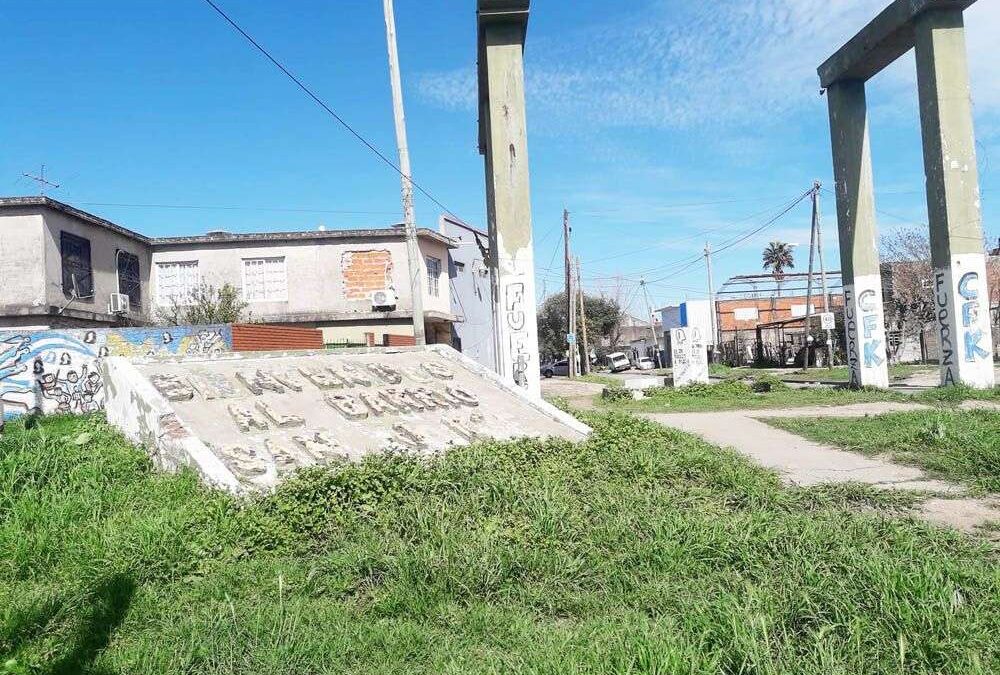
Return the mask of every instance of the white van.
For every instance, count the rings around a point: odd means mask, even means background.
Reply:
[[[618,372],[628,370],[631,368],[631,363],[624,353],[618,352],[608,353],[607,358],[611,372]]]

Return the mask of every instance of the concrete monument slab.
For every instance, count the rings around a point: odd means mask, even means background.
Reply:
[[[435,344],[427,347],[279,353],[233,354],[212,358],[150,359],[134,361],[111,357],[102,363],[106,387],[107,419],[135,442],[144,444],[162,469],[192,466],[210,483],[234,492],[268,489],[299,467],[359,460],[371,452],[390,451],[431,454],[481,439],[554,436],[581,441],[590,431],[585,425],[448,347]]]

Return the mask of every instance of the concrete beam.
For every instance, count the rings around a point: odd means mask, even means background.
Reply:
[[[935,297],[941,344],[941,381],[943,385],[962,384],[986,389],[994,385],[993,356],[979,186],[963,17],[961,8],[926,11],[915,22],[917,72]]]
[[[522,49],[525,41],[529,12],[530,0],[478,0],[477,13],[478,35],[477,61],[478,67],[479,133],[479,153],[486,155],[488,107],[488,90],[486,77],[485,58],[486,32],[487,28],[506,25],[510,28],[508,32],[513,43],[520,44]]]
[[[842,277],[845,300],[845,327],[851,387],[872,386],[888,388],[885,328],[875,214],[873,177],[864,82],[859,79],[835,82],[827,92],[830,122],[839,233]]]
[[[914,19],[925,12],[942,9],[954,10],[960,12],[973,4],[977,0],[895,0],[818,68],[821,85],[825,89],[842,80],[868,80],[905,53],[915,45]]]

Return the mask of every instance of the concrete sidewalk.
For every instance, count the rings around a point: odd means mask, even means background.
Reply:
[[[714,444],[735,449],[762,466],[777,471],[786,483],[806,486],[827,483],[858,482],[885,489],[901,489],[933,492],[950,498],[928,500],[919,507],[918,514],[927,520],[968,531],[992,521],[1000,522],[1000,500],[995,496],[984,498],[962,497],[966,490],[960,485],[930,478],[919,469],[817,443],[769,425],[761,420],[778,417],[860,417],[927,408],[917,404],[878,402],[835,407],[812,407],[776,410],[731,411],[702,413],[644,413],[644,417],[674,428],[695,434]]]

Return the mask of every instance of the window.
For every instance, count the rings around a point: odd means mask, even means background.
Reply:
[[[243,260],[243,297],[248,302],[271,301],[287,301],[287,279],[285,257],[268,257],[266,258],[249,258]]]
[[[119,249],[116,254],[117,260],[118,292],[128,296],[130,300],[130,308],[141,308],[141,285],[140,264],[137,256]]]
[[[758,320],[759,316],[758,308],[754,307],[742,307],[734,309],[734,318],[738,321]]]
[[[68,297],[92,298],[94,294],[93,276],[91,262],[91,248],[89,240],[66,232],[61,232],[60,246],[62,265],[62,283],[63,291]]]
[[[800,305],[791,305],[791,313],[792,317],[802,317],[806,316],[806,307],[805,303]],[[814,304],[810,303],[810,314],[815,314],[816,312]]]
[[[435,297],[439,296],[439,280],[441,272],[441,260],[427,255],[425,259],[427,270],[428,294]]]
[[[158,263],[156,271],[156,291],[157,303],[162,306],[169,306],[175,303],[182,305],[188,305],[192,304],[195,291],[200,283],[200,275],[197,261],[174,262]]]

